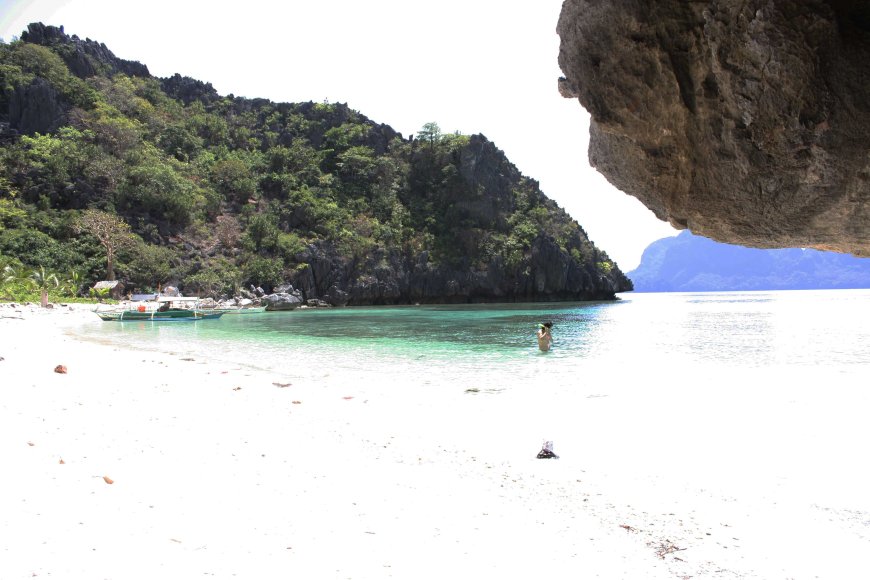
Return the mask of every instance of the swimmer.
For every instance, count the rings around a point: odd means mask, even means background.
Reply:
[[[553,325],[552,322],[547,322],[539,325],[539,329],[537,332],[538,345],[541,351],[548,351],[550,348],[553,342],[551,331]]]

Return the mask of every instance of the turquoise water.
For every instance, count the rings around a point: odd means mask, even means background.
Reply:
[[[274,370],[289,376],[301,376],[312,371],[352,372],[360,376],[412,376],[423,382],[466,381],[472,376],[477,387],[500,388],[546,373],[549,381],[571,386],[580,373],[607,368],[638,371],[638,369],[820,367],[843,371],[870,370],[870,291],[826,291],[642,294],[624,294],[614,302],[500,305],[423,306],[295,310],[291,312],[225,315],[219,320],[192,322],[102,322],[97,320],[75,331],[87,338],[152,351],[180,353],[258,369]],[[539,322],[553,321],[554,347],[549,353],[539,352],[534,335]]]

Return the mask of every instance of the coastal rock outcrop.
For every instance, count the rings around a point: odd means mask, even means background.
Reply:
[[[278,292],[263,297],[262,302],[266,307],[266,311],[279,311],[294,310],[303,304],[301,297],[285,292]]]
[[[533,241],[528,268],[518,272],[497,260],[465,269],[430,262],[425,251],[410,259],[397,251],[375,251],[364,259],[357,261],[343,259],[335,248],[329,245],[312,247],[300,257],[307,265],[290,280],[307,299],[321,298],[332,306],[376,304],[500,302],[609,300],[616,293],[632,289],[631,282],[617,269],[602,271],[601,266],[586,264],[573,260],[549,238],[542,236]]]
[[[565,0],[557,28],[561,41],[558,61],[565,76],[558,81],[562,96],[576,98],[591,115],[589,160],[614,186],[638,198],[662,220],[714,240],[764,248],[809,247],[870,256],[870,93],[870,4],[858,0],[787,2],[755,0],[692,2],[665,0],[656,2]]]

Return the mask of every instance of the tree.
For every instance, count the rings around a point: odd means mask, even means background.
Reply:
[[[48,288],[57,288],[60,284],[57,275],[51,272],[47,272],[43,266],[41,266],[32,272],[31,278],[36,288],[40,290],[40,302],[42,307],[46,308],[48,304]]]
[[[217,162],[212,169],[211,179],[216,189],[228,200],[243,204],[256,195],[257,191],[257,182],[251,169],[245,161],[237,157],[230,157]]]
[[[159,287],[159,284],[172,278],[173,270],[173,263],[178,259],[172,248],[149,244],[142,241],[137,241],[132,251],[133,256],[124,270],[125,277],[138,288],[153,287]]]
[[[67,293],[72,296],[78,296],[83,283],[82,279],[82,275],[80,271],[74,268],[68,271],[62,284],[62,292]]]
[[[117,251],[133,242],[132,234],[129,225],[116,215],[97,210],[90,209],[84,211],[76,227],[77,232],[87,232],[95,236],[106,251],[107,259],[107,279],[110,281],[114,280],[114,258]]]
[[[34,281],[30,277],[30,271],[19,262],[9,260],[8,262],[5,258],[1,261],[5,263],[0,276],[0,294],[6,300],[16,300],[27,295]]]
[[[418,139],[426,141],[431,145],[442,140],[442,135],[441,130],[438,124],[434,122],[425,123],[417,135]]]

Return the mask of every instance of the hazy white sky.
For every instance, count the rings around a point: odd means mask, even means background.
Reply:
[[[593,242],[627,271],[638,266],[643,249],[651,242],[677,232],[659,220],[637,200],[615,189],[587,163],[589,116],[576,100],[563,99],[557,91],[559,39],[555,32],[562,0],[444,0],[422,3],[405,0],[250,0],[243,2],[219,0],[0,0],[0,36],[8,42],[34,21],[65,27],[65,33],[102,42],[118,57],[146,64],[153,76],[165,77],[177,73],[211,83],[219,93],[289,102],[314,100],[346,103],[374,121],[389,125],[406,136],[416,133],[425,122],[437,122],[443,131],[486,135],[524,174],[539,181],[544,194],[558,202],[586,231]]]

